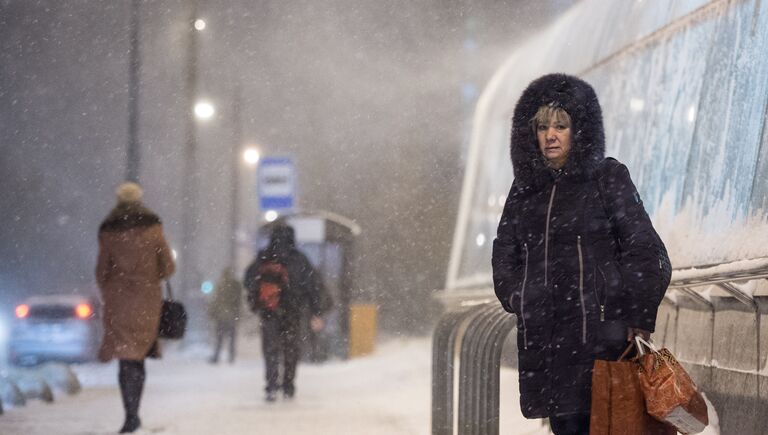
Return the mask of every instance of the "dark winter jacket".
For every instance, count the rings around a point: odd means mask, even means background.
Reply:
[[[278,311],[286,318],[294,318],[298,321],[302,309],[305,305],[313,315],[320,315],[327,310],[329,298],[323,285],[321,277],[315,270],[307,257],[296,248],[293,228],[287,227],[278,227],[274,230],[268,247],[260,251],[255,259],[245,272],[244,285],[248,294],[248,301],[251,309],[265,315],[269,314],[258,305],[259,272],[261,264],[268,261],[277,262],[285,266],[288,272],[288,286],[280,294]]]
[[[652,225],[626,167],[614,159],[604,159],[605,145],[600,105],[592,88],[579,78],[554,73],[534,81],[524,92],[515,109],[512,124],[511,154],[515,178],[506,202],[494,244],[492,261],[495,291],[504,309],[517,315],[521,409],[527,418],[590,412],[591,371],[594,359],[615,359],[625,347],[627,326],[653,331],[657,309],[667,285],[660,270],[659,250],[661,242]],[[539,149],[530,121],[542,105],[555,105],[563,108],[571,117],[571,151],[564,167],[559,170],[549,169]]]

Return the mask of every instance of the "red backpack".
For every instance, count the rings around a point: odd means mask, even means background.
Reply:
[[[283,264],[273,261],[266,261],[259,266],[259,278],[257,282],[257,298],[259,307],[269,311],[274,311],[278,308],[280,300],[280,293],[287,288],[289,281],[287,268]]]

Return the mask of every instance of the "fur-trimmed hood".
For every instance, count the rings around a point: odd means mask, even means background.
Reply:
[[[160,218],[153,212],[139,203],[119,203],[110,213],[100,225],[99,232],[116,232],[138,227],[146,227],[158,224],[162,224]]]
[[[510,149],[516,184],[527,186],[544,183],[551,178],[551,173],[538,147],[536,136],[531,125],[531,121],[541,106],[552,105],[563,108],[571,117],[572,147],[563,172],[569,175],[591,178],[605,154],[605,140],[601,109],[596,95],[592,87],[584,81],[576,77],[563,74],[549,74],[536,79],[526,88],[515,107],[512,123],[511,145]]]
[[[264,259],[284,259],[291,255],[292,252],[296,250],[295,231],[290,225],[279,224],[272,229],[269,245],[264,251]]]

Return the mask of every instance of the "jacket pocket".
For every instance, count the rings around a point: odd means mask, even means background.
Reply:
[[[600,322],[605,322],[605,313],[607,304],[608,296],[607,281],[606,276],[599,264],[596,269],[601,280],[602,286],[602,290],[601,292],[598,285],[594,284],[594,290],[595,300],[599,309]]]
[[[525,323],[525,293],[528,277],[528,271],[529,257],[528,244],[525,242],[524,247],[525,259],[523,271],[523,278],[521,283],[520,296],[520,305],[519,309],[520,317],[520,322],[522,326],[523,338],[523,346],[527,351],[527,331]]]
[[[627,307],[625,302],[627,299],[624,293],[623,278],[619,265],[615,263],[607,263],[597,266],[598,272],[600,277],[603,281],[603,285],[601,290],[597,290],[596,294],[599,306],[602,306],[601,317],[605,321],[622,318],[623,312]]]
[[[579,264],[579,290],[580,302],[582,314],[582,344],[586,344],[587,340],[587,318],[584,294],[584,259],[581,241],[581,237],[579,234],[577,237],[577,248]]]

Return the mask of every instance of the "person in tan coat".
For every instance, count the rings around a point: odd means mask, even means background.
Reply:
[[[118,203],[102,223],[99,230],[99,251],[96,270],[96,277],[104,304],[104,334],[98,358],[105,363],[113,358],[119,360],[119,373],[118,377],[126,418],[120,433],[133,432],[141,426],[138,411],[145,378],[144,358],[149,357],[160,357],[160,349],[157,341],[162,303],[162,291],[161,282],[172,274],[175,268],[171,253],[164,236],[160,218],[142,204],[142,190],[136,183],[124,183],[117,188]]]

